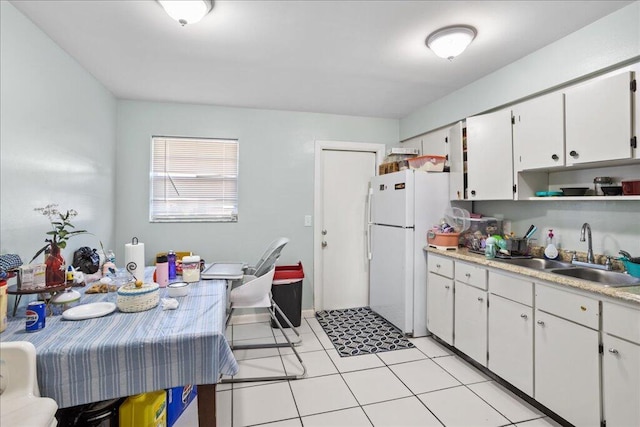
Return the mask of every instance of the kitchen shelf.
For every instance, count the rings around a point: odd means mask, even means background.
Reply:
[[[538,201],[554,201],[558,200],[577,201],[582,201],[586,200],[593,201],[612,201],[631,200],[640,201],[640,196],[552,196],[548,197],[530,197],[525,200]]]

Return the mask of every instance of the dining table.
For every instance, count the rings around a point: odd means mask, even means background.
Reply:
[[[30,341],[36,348],[37,378],[41,395],[55,400],[60,408],[64,408],[192,384],[197,385],[199,426],[215,426],[215,404],[216,386],[222,375],[234,376],[238,371],[238,366],[225,335],[225,325],[228,302],[227,280],[202,280],[190,284],[187,296],[173,298],[179,303],[176,309],[165,309],[164,299],[169,299],[166,288],[159,288],[160,303],[152,309],[130,313],[117,310],[105,314],[89,312],[76,320],[67,320],[68,315],[47,315],[44,329],[33,332],[26,332],[26,310],[22,307],[15,316],[9,317],[6,330],[0,334],[0,341]],[[117,303],[117,292],[86,294],[89,286],[72,288],[80,292],[81,297],[77,305],[108,302]],[[145,272],[146,282],[152,281],[154,267],[146,267]]]

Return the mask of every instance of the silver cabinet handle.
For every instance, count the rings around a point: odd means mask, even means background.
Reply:
[[[470,278],[471,274],[470,273],[466,273],[465,276],[465,277]]]
[[[551,156],[552,160],[559,160],[559,156],[556,154],[554,154]]]
[[[524,319],[527,319],[528,318],[527,314],[521,314],[520,317]]]
[[[321,233],[322,235],[326,235],[327,234],[327,230],[325,229],[323,229]]]
[[[323,248],[327,246],[327,242],[326,241],[322,241],[321,245]]]
[[[450,286],[449,285],[445,285],[444,288],[446,289],[450,289]]]
[[[574,157],[578,157],[578,153],[574,150],[571,150],[569,154],[570,156],[576,158]]]
[[[482,297],[478,297],[477,300],[481,302],[483,301],[483,298]]]
[[[616,354],[615,355],[619,354],[618,350],[614,348],[610,348],[609,350],[608,348],[608,352],[612,354]]]
[[[541,326],[544,326],[545,324],[542,320],[538,320],[536,323]]]
[[[441,265],[440,264],[436,264],[436,268],[441,268]]]

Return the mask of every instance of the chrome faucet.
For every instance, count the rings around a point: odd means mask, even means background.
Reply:
[[[592,246],[592,234],[590,225],[587,223],[583,223],[580,233],[580,241],[583,242],[585,241],[585,230],[587,233],[587,241],[588,245],[587,258],[587,263],[591,263],[591,264],[595,263]]]

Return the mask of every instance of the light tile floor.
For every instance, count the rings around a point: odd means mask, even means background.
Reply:
[[[350,426],[421,426],[472,427],[481,426],[556,427],[558,424],[429,337],[410,339],[416,348],[360,356],[340,357],[315,317],[303,318],[299,331],[303,336],[303,344],[297,347],[308,369],[307,378],[293,381],[227,384],[217,386],[217,415],[218,427],[267,426],[271,427]],[[240,368],[239,376],[279,375],[302,372],[290,349],[277,349],[241,351],[235,352]],[[279,331],[271,329],[268,322],[230,326],[226,335],[236,343],[279,342],[284,340]],[[197,401],[194,401],[177,421],[176,427],[194,427],[198,426]]]

